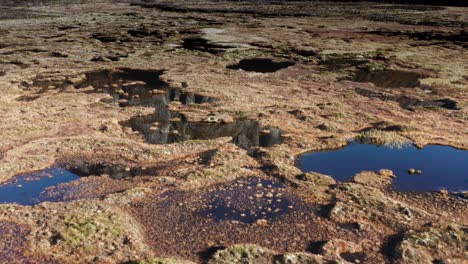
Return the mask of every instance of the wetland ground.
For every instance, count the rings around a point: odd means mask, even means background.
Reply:
[[[465,263],[468,225],[467,193],[468,105],[468,8],[454,2],[451,6],[394,4],[382,2],[294,1],[211,1],[42,0],[38,1],[1,1],[0,12],[0,262],[17,263],[427,263]],[[385,146],[405,147],[409,142],[415,147],[390,149]]]

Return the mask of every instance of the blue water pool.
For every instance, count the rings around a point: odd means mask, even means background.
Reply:
[[[56,186],[62,183],[70,182],[79,178],[79,176],[63,168],[57,167],[52,167],[47,169],[31,173],[24,174],[16,176],[8,182],[0,185],[0,203],[15,203],[23,205],[32,205],[46,201],[54,201],[49,199],[45,190],[50,187]]]
[[[468,190],[468,151],[456,149],[452,147],[436,145],[429,145],[421,149],[411,145],[400,148],[395,148],[352,142],[342,149],[306,153],[299,158],[300,168],[307,173],[312,171],[332,176],[334,178],[339,181],[345,181],[350,179],[354,175],[362,171],[377,171],[381,169],[391,169],[397,177],[394,181],[394,186],[397,191],[436,191],[442,189],[446,189],[450,191],[464,191]],[[422,170],[422,174],[409,174],[408,169]]]

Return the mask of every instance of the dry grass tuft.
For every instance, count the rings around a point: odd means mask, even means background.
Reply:
[[[394,131],[386,131],[375,129],[371,129],[361,133],[358,137],[357,140],[363,143],[367,143],[379,145],[388,147],[397,148],[402,148],[412,143],[408,138],[407,138]]]

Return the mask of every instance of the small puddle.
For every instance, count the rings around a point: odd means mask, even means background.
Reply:
[[[55,201],[47,198],[46,189],[52,187],[79,179],[79,176],[63,168],[57,167],[52,167],[44,170],[20,175],[16,176],[12,179],[4,184],[0,185],[0,203],[16,203],[22,205],[33,205],[47,201]]]
[[[163,169],[168,165],[164,163],[151,167],[129,167],[119,164],[114,164],[88,163],[76,160],[72,160],[72,164],[55,166],[39,171],[17,175],[5,183],[0,185],[0,204],[5,203],[15,203],[28,206],[38,204],[44,202],[67,202],[75,200],[100,198],[110,194],[130,189],[140,181],[127,180],[139,176],[154,176],[159,175],[159,170]]]
[[[244,223],[254,223],[258,220],[262,219],[273,221],[280,216],[286,214],[294,208],[298,206],[286,191],[284,185],[278,181],[255,178],[248,178],[250,179],[239,180],[228,186],[224,186],[209,193],[209,204],[204,206],[206,208],[201,214],[216,221],[232,220]]]
[[[391,169],[397,177],[393,182],[394,186],[397,191],[419,192],[434,191],[445,189],[452,191],[464,191],[468,190],[468,151],[456,149],[452,147],[436,145],[429,145],[420,150],[411,144],[402,148],[393,148],[353,142],[346,147],[336,150],[324,151],[307,153],[301,156],[299,160],[301,169],[307,172],[312,171],[317,172],[331,176],[337,180],[342,181],[348,180],[353,176],[362,171],[377,171],[381,169]],[[422,174],[409,174],[409,169],[421,170]]]
[[[275,72],[279,70],[287,68],[291,66],[295,65],[295,62],[289,61],[275,61],[271,59],[265,58],[255,58],[253,59],[246,59],[242,60],[237,64],[227,66],[227,69],[237,70],[242,69],[242,70],[251,72],[270,73]]]

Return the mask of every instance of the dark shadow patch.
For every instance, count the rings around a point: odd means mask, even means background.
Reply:
[[[54,233],[49,239],[49,243],[52,245],[57,245],[58,243],[59,242],[65,238],[59,233]]]
[[[219,151],[215,149],[216,150],[209,150],[205,152],[200,155],[200,164],[205,165],[209,165],[213,158]]]
[[[21,68],[21,69],[25,69],[30,67],[31,66],[27,63],[20,60],[14,60],[9,62],[10,64],[15,65]]]
[[[385,92],[376,91],[372,91],[367,89],[360,88],[356,88],[355,91],[359,94],[366,97],[371,98],[376,98],[385,101],[394,101],[398,103],[401,108],[408,110],[414,110],[414,107],[437,108],[442,108],[450,110],[461,110],[457,102],[451,99],[424,100],[402,95],[398,96]]]
[[[369,82],[375,84],[376,86],[388,88],[412,88],[416,87],[420,84],[419,80],[425,77],[425,75],[415,72],[408,71],[394,70],[387,69],[387,70],[370,71],[362,70],[358,70],[355,74],[355,76],[351,78],[352,81],[365,83]]]
[[[213,246],[211,247],[205,249],[205,250],[198,252],[198,255],[201,261],[204,263],[208,262],[214,255],[217,251],[223,250],[227,248],[224,246]]]
[[[265,147],[270,147],[282,143],[284,139],[283,140],[282,132],[280,129],[276,128],[265,128],[259,132],[259,145]]]
[[[273,59],[265,58],[254,58],[252,59],[247,59],[241,60],[238,64],[230,65],[225,68],[229,69],[236,70],[242,69],[241,70],[252,72],[269,73],[275,72],[279,70],[287,68],[295,64],[295,62],[289,61],[273,61]]]
[[[23,95],[25,96],[21,96],[17,98],[16,97],[16,101],[25,102],[29,102],[34,101],[40,98],[40,95]]]
[[[75,85],[76,88],[83,88],[91,86],[98,92],[107,92],[113,97],[113,101],[118,103],[121,107],[130,106],[137,106],[154,107],[163,114],[169,115],[166,105],[173,101],[179,101],[186,105],[194,104],[211,103],[217,101],[217,98],[191,92],[177,88],[171,88],[168,83],[160,79],[165,70],[146,70],[123,68],[118,69],[98,71],[86,73],[86,80]]]
[[[78,29],[82,27],[79,26],[66,25],[64,26],[60,26],[56,29],[63,31],[67,30]]]
[[[345,223],[338,223],[338,226],[346,230],[353,231],[357,231],[361,229],[361,225],[359,223],[355,222],[349,222]]]
[[[323,247],[327,242],[326,240],[322,240],[320,241],[316,241],[309,243],[309,244],[306,249],[306,251],[311,253],[314,254],[322,254],[323,252]]]
[[[425,5],[419,5],[421,6],[415,5],[396,5],[398,4],[392,5],[381,5],[383,6],[376,5],[372,6],[372,9],[391,10],[399,10],[420,11],[438,11],[447,9],[447,7],[439,6],[430,6],[431,1],[424,1],[423,4]],[[392,1],[396,3],[400,2],[404,2],[406,3],[408,1],[404,1],[400,0],[401,1]],[[377,0],[373,2],[387,2],[382,0],[379,1]],[[410,1],[413,2],[418,2],[416,1]]]
[[[103,62],[118,61],[124,58],[128,58],[129,55],[127,54],[111,54],[109,55],[95,56],[89,61],[96,62]]]
[[[457,102],[451,99],[426,100],[422,100],[405,96],[399,96],[401,97],[396,97],[394,100],[399,103],[399,104],[402,108],[411,110],[413,107],[436,108],[442,108],[450,110],[460,110],[460,109]]]
[[[291,48],[290,52],[294,53],[295,54],[304,57],[317,57],[319,55],[317,51],[313,49],[307,49]]]
[[[353,263],[365,263],[366,258],[366,254],[363,252],[353,252],[355,253],[348,252],[344,252],[340,254],[341,257],[348,262]]]
[[[427,31],[422,32],[406,31],[389,31],[382,30],[378,31],[362,32],[369,34],[374,34],[387,37],[405,37],[416,40],[421,41],[446,41],[461,45],[468,43],[468,32],[462,30],[459,32],[435,32],[431,31],[427,32]]]
[[[359,67],[363,66],[370,61],[370,58],[363,57],[353,53],[347,53],[343,54],[333,54],[322,56],[319,60],[318,64],[322,67],[329,71],[334,71],[347,69],[353,67]]]
[[[115,164],[91,164],[83,162],[84,163],[76,163],[69,167],[68,169],[72,172],[81,177],[92,175],[97,175],[95,176],[104,175],[108,175],[113,179],[120,179],[129,178],[142,175],[149,175],[155,173],[149,169],[144,169],[136,167],[134,168],[130,168],[125,165]]]
[[[160,176],[160,171],[170,167],[173,165],[176,166],[177,161],[172,161],[168,163],[164,162],[161,162],[156,165],[152,166],[144,167],[140,166],[130,167],[126,165],[122,164],[91,163],[81,160],[73,159],[75,160],[69,160],[71,164],[66,167],[71,172],[81,177],[96,176],[106,175],[110,178],[114,180],[126,179],[134,177],[143,176]]]
[[[161,88],[168,87],[168,84],[160,78],[164,72],[164,70],[147,70],[124,68],[117,68],[119,69],[106,70],[90,72],[86,73],[86,80],[76,85],[77,88],[82,88],[90,85],[96,88],[108,88],[118,83],[137,81],[145,82],[143,83],[150,88]]]
[[[196,51],[200,51],[209,53],[217,55],[222,53],[228,50],[229,49],[234,48],[236,47],[225,43],[221,44],[214,43],[208,40],[201,37],[191,37],[189,38],[185,38],[183,41],[182,48],[187,50]]]
[[[45,49],[39,48],[18,48],[20,49],[16,49],[7,51],[1,53],[1,55],[10,55],[18,53],[42,53],[49,52]]]
[[[72,157],[61,161],[61,163],[66,164],[66,169],[75,174],[81,177],[98,176],[106,176],[114,180],[127,179],[135,177],[144,176],[154,177],[161,176],[174,176],[174,169],[180,167],[186,167],[187,163],[192,166],[199,165],[205,165],[210,162],[213,157],[219,151],[214,149],[201,152],[190,156],[190,161],[187,161],[187,156],[179,157],[175,159],[169,159],[148,165],[144,166],[143,165],[131,166],[127,164],[115,163],[108,163],[92,161],[78,157]],[[193,160],[197,160],[194,164]]]
[[[404,237],[404,233],[400,233],[398,234],[392,235],[388,237],[387,238],[383,244],[380,251],[390,262],[392,262],[396,260],[398,256],[397,248],[399,244],[403,241]]]
[[[455,101],[451,99],[438,99],[440,100],[425,101],[419,104],[424,107],[437,107],[444,108],[450,110],[460,110],[460,107],[458,106],[458,102]]]
[[[247,14],[265,15],[267,16],[280,15],[282,14],[263,11],[257,10],[251,10],[247,8],[242,8],[238,10],[227,8],[226,9],[222,8],[215,8],[193,7],[186,7],[181,5],[177,5],[165,3],[137,3],[133,4],[146,8],[152,8],[167,12],[171,12],[186,13],[190,12],[211,13],[228,13]],[[290,12],[286,15],[292,15]]]
[[[109,43],[118,41],[118,40],[117,36],[116,36],[111,33],[95,33],[91,35],[91,37],[98,40],[103,43]]]
[[[54,52],[50,52],[50,56],[58,58],[65,58],[69,57],[69,55],[62,52],[56,51],[52,51]]]
[[[334,208],[335,204],[331,203],[331,204],[321,206],[318,211],[317,214],[322,217],[324,218],[328,218],[330,215],[333,208]]]
[[[128,30],[127,32],[130,36],[139,38],[148,37],[153,37],[158,39],[162,39],[167,38],[173,35],[175,33],[171,32],[166,32],[158,30],[152,30],[145,27],[140,27],[140,28]]]

